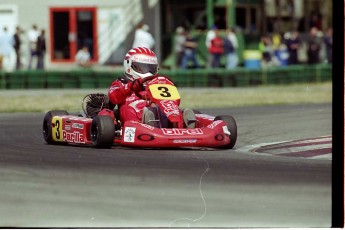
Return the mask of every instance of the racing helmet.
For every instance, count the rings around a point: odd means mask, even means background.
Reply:
[[[128,51],[128,52],[125,57],[124,62],[124,69],[125,75],[128,79],[132,81],[139,78],[143,78],[157,74],[158,70],[158,60],[155,53],[151,50],[149,48],[141,47],[137,47]]]

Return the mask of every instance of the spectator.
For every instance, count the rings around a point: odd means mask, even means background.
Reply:
[[[312,27],[310,30],[308,39],[307,40],[307,46],[308,44],[307,50],[308,64],[315,64],[319,63],[319,54],[321,46],[319,38],[317,36],[318,30],[316,27]]]
[[[278,50],[280,48],[281,42],[282,39],[280,34],[278,33],[274,33],[272,36],[272,45],[274,50]]]
[[[197,44],[195,40],[190,34],[187,30],[185,33],[186,39],[186,40],[183,45],[183,52],[181,68],[186,69],[188,66],[188,62],[191,61],[193,62],[193,67],[195,68],[199,68],[199,66],[198,62],[196,58],[196,52]]]
[[[42,29],[40,34],[37,40],[37,48],[36,52],[37,56],[37,69],[44,69],[44,60],[46,49],[45,31],[45,30]]]
[[[260,41],[259,44],[259,49],[262,53],[262,59],[263,63],[261,63],[265,66],[274,64],[273,63],[272,56],[273,52],[273,48],[271,38],[267,36],[263,36]]]
[[[274,52],[274,56],[273,60],[275,65],[280,66],[286,66],[288,65],[288,61],[289,55],[287,47],[285,44],[281,44]]]
[[[149,26],[145,24],[139,24],[136,30],[133,44],[133,48],[140,47],[145,47],[151,49],[152,49],[155,43],[155,41],[152,35],[148,32],[149,28]]]
[[[205,44],[208,51],[211,45],[211,41],[215,36],[215,34],[217,30],[217,26],[215,25],[207,32]],[[209,54],[206,66],[208,68],[210,68],[212,64],[213,60],[213,55]]]
[[[28,31],[29,49],[29,56],[30,54],[28,69],[31,69],[32,63],[34,58],[37,57],[37,52],[36,54],[37,48],[37,41],[40,34],[36,25],[34,24],[32,27],[32,29]]]
[[[9,34],[7,27],[3,27],[3,32],[0,37],[0,49],[1,63],[1,67],[5,70],[7,71],[12,69],[11,57],[13,50],[14,41],[13,36]]]
[[[76,63],[81,67],[91,67],[92,63],[90,62],[91,56],[89,52],[89,50],[87,46],[83,46],[77,53],[75,57]]]
[[[237,38],[235,32],[231,29],[229,29],[228,28],[226,37],[224,39],[224,52],[226,56],[226,68],[229,69],[235,68],[238,64],[238,57],[237,53],[238,43]]]
[[[176,54],[175,65],[177,66],[181,66],[182,62],[182,59],[184,48],[183,46],[186,40],[185,31],[183,27],[178,27],[176,30],[176,34],[174,39],[175,49],[175,56]]]
[[[333,37],[333,30],[330,26],[330,28],[328,28],[324,37],[324,42],[326,46],[326,50],[327,60],[328,63],[332,63],[332,53]]]
[[[289,54],[288,63],[290,65],[298,64],[298,51],[300,47],[301,42],[300,40],[298,31],[293,31],[291,35],[286,39],[286,44],[288,51]]]
[[[220,67],[220,60],[222,55],[224,51],[224,44],[223,40],[219,35],[219,33],[217,29],[215,32],[215,36],[211,41],[210,47],[209,48],[209,52],[212,57],[212,61],[211,66],[212,68],[216,68]]]
[[[16,69],[19,70],[21,66],[21,53],[20,55],[21,42],[20,35],[22,32],[19,26],[17,26],[16,29],[16,31],[14,35],[14,47],[16,55]]]

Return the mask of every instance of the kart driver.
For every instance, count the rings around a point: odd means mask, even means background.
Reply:
[[[124,60],[124,75],[111,83],[108,93],[110,103],[117,104],[119,108],[120,120],[123,125],[125,121],[134,121],[146,123],[149,120],[156,120],[153,112],[149,110],[145,110],[145,116],[144,116],[147,121],[142,120],[144,109],[147,103],[143,99],[138,97],[135,93],[145,96],[146,93],[143,88],[143,80],[147,77],[155,75],[158,73],[158,60],[155,53],[150,49],[142,47],[137,47],[128,51]],[[194,112],[190,109],[185,109],[184,112],[183,117],[185,121],[195,120]],[[188,122],[187,128],[195,128],[195,122]]]

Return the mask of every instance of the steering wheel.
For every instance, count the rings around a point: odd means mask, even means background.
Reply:
[[[144,83],[152,80],[159,77],[160,76],[161,76],[163,75],[161,75],[155,74],[157,75],[148,76],[150,77],[145,77],[142,82],[142,87]],[[139,92],[135,92],[135,94],[138,98],[146,100],[148,98],[144,98]],[[172,80],[166,76],[164,76],[163,77],[168,79],[168,80],[172,82]]]

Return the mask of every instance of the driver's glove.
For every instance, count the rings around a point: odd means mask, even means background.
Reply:
[[[141,78],[137,78],[139,79],[135,79],[132,83],[131,87],[132,91],[137,92],[143,91],[144,90],[143,85],[143,79]]]

